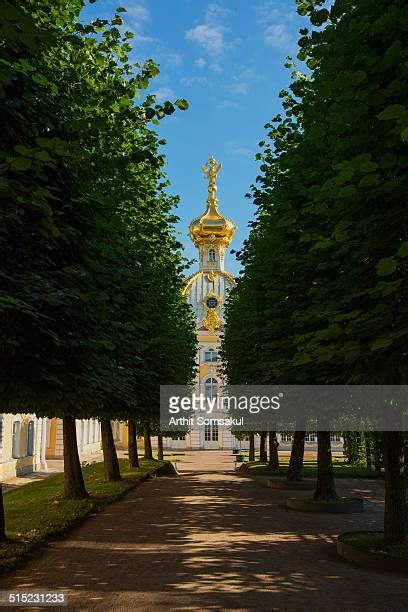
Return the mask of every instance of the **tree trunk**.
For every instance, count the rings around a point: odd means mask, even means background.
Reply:
[[[330,432],[322,431],[317,432],[318,442],[318,471],[316,489],[314,495],[314,499],[327,501],[334,500],[338,498],[336,490],[334,472],[332,462]]]
[[[7,538],[6,539],[5,522],[4,508],[3,501],[3,492],[2,485],[0,482],[0,542],[5,542]]]
[[[266,463],[267,461],[266,443],[267,433],[266,431],[262,431],[260,434],[260,462],[262,463]]]
[[[118,459],[114,441],[111,423],[109,419],[101,419],[101,432],[104,461],[104,468],[105,480],[109,482],[114,481],[120,481],[121,477]]]
[[[76,427],[75,418],[71,416],[63,416],[63,445],[64,467],[64,497],[71,499],[83,499],[89,497],[85,485],[79,457],[76,432]]]
[[[385,485],[385,498],[384,531],[385,539],[390,543],[408,541],[408,519],[404,472],[404,442],[402,432],[389,431],[383,433],[384,447]]]
[[[128,420],[128,448],[129,466],[132,468],[140,468],[138,453],[137,442],[137,433],[136,422],[133,420]]]
[[[158,442],[158,460],[163,460],[164,455],[163,450],[163,436],[160,434],[159,433],[157,438]]]
[[[302,481],[303,477],[304,445],[305,447],[305,431],[295,431],[292,446],[289,465],[287,475],[287,480],[293,482],[298,482]]]
[[[271,431],[268,438],[269,444],[269,469],[275,471],[279,471],[279,460],[278,449],[279,445],[277,440],[276,431]]]
[[[144,424],[144,458],[147,459],[151,459],[153,458],[151,441],[151,431],[150,424],[147,420]]]
[[[249,461],[255,461],[255,438],[254,434],[250,434],[249,437]]]

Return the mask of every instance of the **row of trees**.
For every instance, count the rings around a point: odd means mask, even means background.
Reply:
[[[160,384],[186,384],[193,374],[196,332],[190,310],[181,295],[185,263],[173,229],[176,218],[171,211],[178,200],[166,194],[165,162],[156,128],[163,117],[188,106],[183,99],[156,105],[155,96],[145,91],[159,69],[152,59],[142,65],[130,63],[132,33],[124,30],[120,7],[111,20],[98,19],[87,25],[79,21],[83,0],[59,1],[49,0],[7,0],[2,7],[0,94],[0,119],[4,133],[0,150],[0,182],[1,216],[0,251],[2,259],[0,305],[1,321],[0,402],[5,412],[30,412],[63,418],[65,478],[65,494],[73,499],[87,496],[76,445],[75,418],[100,418],[107,478],[119,478],[110,423],[111,418],[129,420],[131,441],[135,440],[135,422],[157,421]]]
[[[240,256],[244,272],[227,304],[227,321],[222,351],[230,384],[407,384],[408,365],[406,345],[408,313],[407,255],[408,251],[406,214],[408,114],[406,107],[407,83],[404,68],[407,52],[403,40],[408,7],[396,0],[361,1],[337,0],[328,8],[322,8],[323,0],[298,0],[298,13],[310,17],[312,28],[301,29],[298,59],[306,64],[306,75],[298,71],[291,60],[286,65],[293,70],[290,88],[280,93],[284,112],[266,125],[267,136],[258,155],[261,173],[252,191],[258,214]],[[408,524],[403,471],[403,434],[397,431],[383,433],[386,480],[385,536],[391,541],[407,540]],[[315,496],[325,499],[336,497],[331,461],[329,432],[319,432],[318,485]],[[296,433],[295,441],[302,437],[302,432]]]

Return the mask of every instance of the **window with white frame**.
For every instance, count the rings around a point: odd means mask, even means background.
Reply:
[[[214,262],[216,261],[216,253],[214,249],[210,249],[208,253],[209,257],[209,261]]]
[[[292,440],[292,434],[282,433],[281,436],[281,441],[284,442],[291,442]]]
[[[218,354],[216,350],[212,348],[208,348],[210,349],[204,351],[204,361],[207,362],[214,362],[218,361]]]
[[[13,422],[12,433],[12,457],[16,459],[20,457],[20,440],[21,426],[21,422],[19,421],[15,421]]]
[[[218,382],[215,378],[209,377],[211,378],[206,379],[204,385],[204,393],[205,397],[211,399],[217,396],[218,392]]]
[[[316,442],[317,437],[315,432],[308,432],[305,437],[305,441],[308,442]]]
[[[204,439],[208,442],[217,442],[218,440],[218,427],[217,423],[212,425],[205,425]]]
[[[330,438],[331,442],[341,442],[341,436],[338,434],[331,434]]]
[[[27,455],[29,456],[33,456],[34,454],[34,446],[35,428],[35,424],[33,420],[28,421],[27,432]]]

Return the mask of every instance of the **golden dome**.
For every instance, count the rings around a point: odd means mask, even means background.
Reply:
[[[207,206],[205,212],[199,217],[193,220],[189,226],[191,239],[197,247],[204,242],[219,240],[224,247],[228,247],[234,236],[236,230],[236,226],[233,221],[222,215],[219,209],[216,195],[217,189],[216,182],[217,176],[222,166],[216,161],[214,157],[211,157],[207,164],[202,168],[209,182],[208,189]]]

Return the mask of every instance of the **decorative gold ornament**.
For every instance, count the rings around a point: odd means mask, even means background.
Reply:
[[[193,220],[190,225],[190,236],[196,247],[208,243],[214,246],[216,243],[221,244],[224,248],[228,247],[234,236],[236,229],[236,225],[229,219],[223,216],[219,209],[216,195],[217,189],[216,181],[222,165],[212,156],[202,169],[208,182],[208,193],[206,211],[198,218]]]
[[[221,320],[215,308],[207,308],[206,316],[203,322],[204,327],[211,333],[213,333],[219,328],[221,324]]]
[[[215,194],[217,190],[216,181],[218,177],[218,174],[222,168],[222,164],[218,163],[214,157],[215,156],[211,156],[209,160],[206,164],[201,167],[205,175],[204,178],[208,179],[209,183],[208,190],[209,194],[209,198],[215,198]]]
[[[216,276],[217,275],[223,276],[230,281],[232,285],[235,285],[236,283],[235,277],[232,274],[222,270],[212,270],[208,272],[200,271],[195,273],[186,279],[186,284],[184,288],[182,293],[185,295],[190,291],[195,281],[198,281],[199,278],[205,274],[211,274]]]
[[[202,301],[205,307],[208,308],[207,304],[207,300],[210,298],[213,298],[217,300],[217,304],[216,308],[218,309],[220,306],[222,302],[222,301],[221,297],[212,291],[210,291],[203,297]],[[211,271],[210,274],[214,272],[212,271]]]
[[[220,328],[221,324],[221,319],[217,311],[219,310],[222,301],[219,295],[210,290],[203,299],[203,303],[206,309],[206,314],[205,318],[203,322],[204,327],[211,333]],[[217,305],[214,307],[209,307],[207,304],[208,299],[213,298],[217,301]]]
[[[208,281],[212,283],[214,283],[216,279],[216,276],[213,270],[211,270],[207,275]]]

